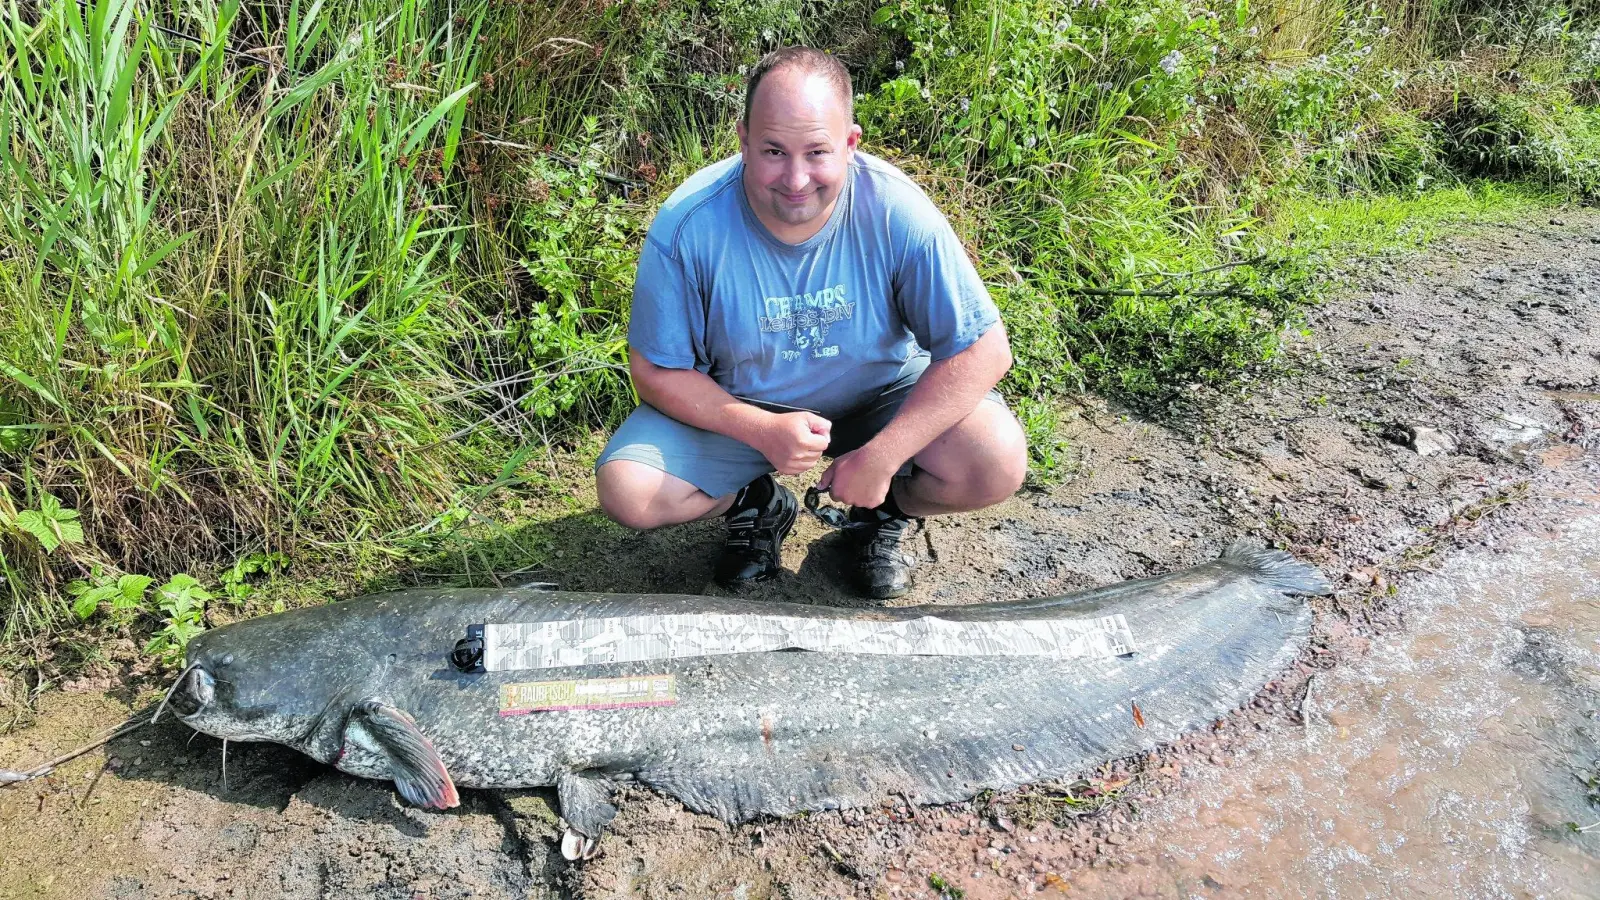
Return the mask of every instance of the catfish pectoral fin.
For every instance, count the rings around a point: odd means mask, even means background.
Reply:
[[[609,801],[612,791],[610,782],[600,777],[575,773],[566,773],[557,778],[556,787],[562,817],[571,829],[584,837],[597,840],[602,830],[617,814],[617,808]]]
[[[393,780],[401,795],[410,803],[427,808],[443,809],[459,806],[459,796],[446,767],[431,743],[408,714],[397,708],[372,699],[357,706],[346,728],[359,726],[388,759]]]

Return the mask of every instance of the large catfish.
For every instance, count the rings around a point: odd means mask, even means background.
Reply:
[[[730,822],[801,811],[873,805],[892,794],[919,803],[944,803],[1076,772],[1169,740],[1242,704],[1293,658],[1310,627],[1311,611],[1292,595],[1328,592],[1323,575],[1283,553],[1235,546],[1216,561],[1166,575],[1062,596],[970,605],[861,610],[692,596],[587,594],[531,589],[425,589],[383,594],[244,621],[200,635],[188,645],[188,665],[168,700],[187,725],[220,738],[279,742],[353,775],[394,781],[406,801],[437,809],[458,804],[457,788],[555,787],[568,829],[564,852],[587,855],[615,810],[609,799],[618,782],[635,781]],[[1055,657],[973,649],[916,655],[885,646],[860,652],[747,652],[647,658],[557,668],[474,670],[452,652],[474,626],[662,616],[683,623],[704,615],[735,631],[739,622],[819,620],[818,626],[912,623],[991,630],[1001,643],[1017,630],[1124,616],[1138,649],[1120,655]]]

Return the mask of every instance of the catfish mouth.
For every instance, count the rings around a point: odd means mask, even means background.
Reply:
[[[186,667],[172,687],[155,716],[159,717],[161,709],[170,706],[180,719],[189,719],[201,713],[216,700],[216,679],[198,663]]]

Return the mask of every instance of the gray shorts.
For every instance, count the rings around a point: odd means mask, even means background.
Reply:
[[[684,424],[645,404],[636,408],[609,441],[596,462],[596,468],[617,459],[641,463],[686,481],[713,498],[731,494],[759,476],[775,470],[758,450],[733,438]],[[899,378],[861,408],[832,421],[831,442],[824,454],[832,458],[859,448],[879,433],[895,415],[927,365],[926,356],[922,365],[907,364]],[[1005,406],[1000,393],[990,390],[985,400]],[[901,474],[909,474],[911,465],[908,461]]]

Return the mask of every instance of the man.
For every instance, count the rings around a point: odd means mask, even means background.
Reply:
[[[597,463],[599,503],[620,524],[644,530],[722,514],[729,532],[714,578],[730,589],[770,578],[780,570],[781,546],[798,513],[797,501],[769,473],[802,474],[827,454],[833,460],[817,483],[837,501],[852,505],[860,591],[873,599],[899,597],[911,589],[914,558],[900,548],[913,518],[983,508],[1011,496],[1026,474],[1024,433],[993,389],[1011,365],[1011,352],[998,312],[948,222],[917,186],[894,166],[856,150],[862,129],[853,122],[851,77],[835,58],[810,48],[789,48],[767,55],[750,76],[739,131],[740,155],[698,171],[669,198],[651,225],[639,264],[629,331],[630,372],[642,403],[609,442]]]

